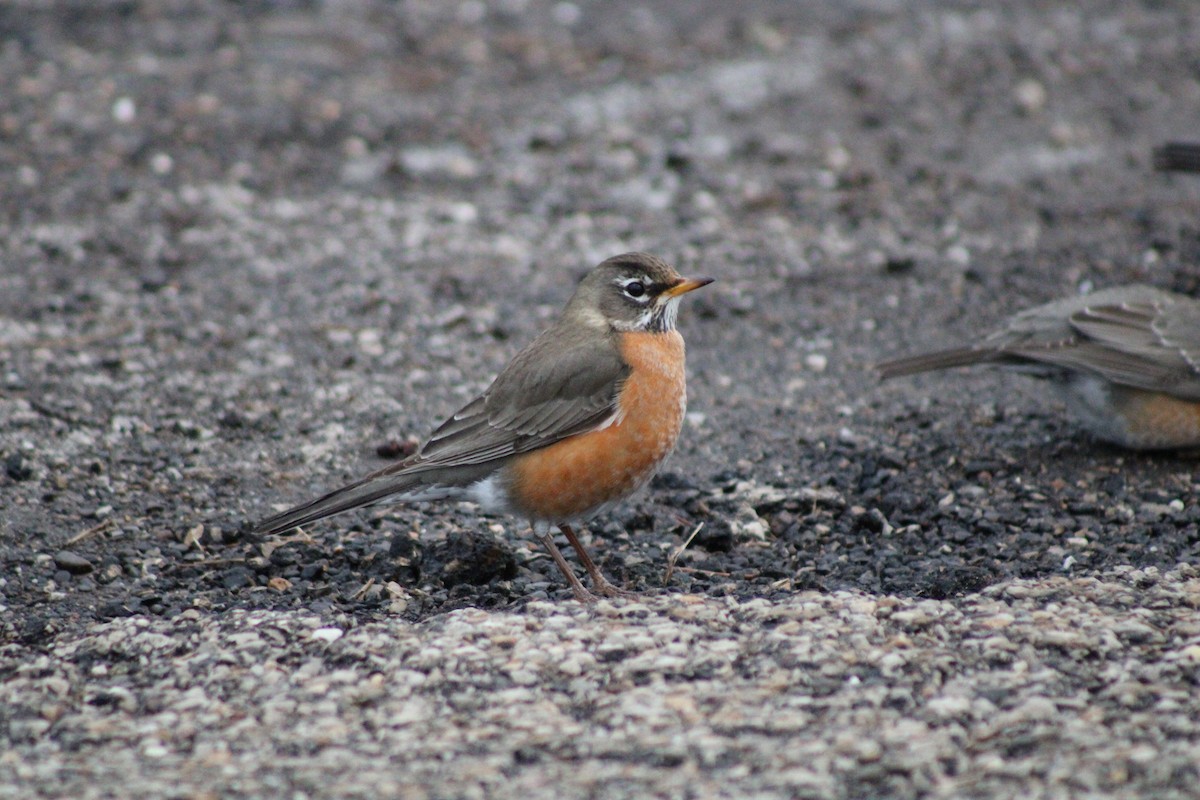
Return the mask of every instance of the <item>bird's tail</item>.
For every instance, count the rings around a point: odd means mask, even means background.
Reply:
[[[963,347],[912,356],[879,363],[876,368],[884,379],[931,371],[996,361],[997,353],[992,350],[977,348]]]
[[[1200,172],[1200,143],[1188,142],[1169,142],[1154,150],[1153,154],[1154,168],[1160,171]]]
[[[374,473],[307,503],[295,507],[263,520],[252,526],[251,531],[258,534],[275,534],[347,511],[373,504],[392,496],[411,494],[426,484],[421,475],[397,469],[397,464]]]

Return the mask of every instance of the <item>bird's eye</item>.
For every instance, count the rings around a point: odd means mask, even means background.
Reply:
[[[635,280],[628,283],[624,286],[625,293],[632,298],[639,298],[645,295],[646,289],[643,283]]]

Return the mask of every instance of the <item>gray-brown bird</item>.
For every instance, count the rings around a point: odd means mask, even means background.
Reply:
[[[1130,285],[1061,300],[1024,311],[1008,319],[1002,328],[975,344],[881,363],[878,367],[884,378],[976,364],[995,364],[1048,380],[1060,389],[1068,405],[1089,432],[1100,439],[1134,450],[1190,448],[1200,446],[1200,302],[1189,297],[1143,285]]]
[[[674,447],[684,419],[686,400],[684,341],[675,326],[681,296],[713,281],[709,278],[686,279],[660,259],[642,252],[611,257],[593,269],[582,281],[557,321],[510,361],[487,390],[438,427],[415,455],[311,501],[259,522],[252,530],[270,535],[380,501],[462,499],[476,502],[486,511],[527,517],[580,602],[594,601],[595,596],[583,586],[555,544],[549,530],[555,525],[565,534],[598,593],[610,596],[627,594],[604,578],[576,535],[573,526],[605,510],[648,483]]]

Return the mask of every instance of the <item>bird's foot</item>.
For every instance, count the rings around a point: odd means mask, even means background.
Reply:
[[[595,593],[610,598],[621,598],[632,599],[641,596],[636,592],[621,588],[613,584],[597,572],[593,577],[593,588]]]

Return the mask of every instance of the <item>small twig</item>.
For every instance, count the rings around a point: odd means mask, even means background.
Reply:
[[[370,588],[374,585],[375,581],[374,577],[370,577],[352,596],[352,599],[357,600],[362,600]]]
[[[204,549],[201,542],[204,532],[204,525],[198,524],[188,530],[185,535],[183,541],[185,548],[190,548],[194,547],[202,553]]]
[[[727,571],[719,571],[711,570],[695,567],[679,567],[678,569],[681,573],[696,574],[717,577],[732,577],[732,573]]]
[[[264,558],[269,558],[275,550],[290,544],[297,543],[311,543],[315,541],[303,528],[296,528],[297,533],[291,536],[282,536],[284,535],[273,536],[269,539],[261,544],[260,551]]]
[[[98,524],[76,535],[65,542],[64,546],[69,547],[75,545],[100,533],[114,526],[115,524],[111,517],[105,519]]]
[[[674,571],[676,562],[679,557],[686,549],[695,537],[704,526],[705,522],[701,521],[692,531],[679,548],[669,555],[668,560],[668,565],[663,580],[664,585],[668,584]]]
[[[237,558],[217,558],[194,561],[181,561],[168,564],[164,571],[169,572],[187,568],[221,566],[240,564],[247,564],[247,559],[239,557]]]
[[[102,427],[99,422],[78,417],[67,412],[56,409],[39,400],[31,398],[26,398],[32,409],[42,415],[54,419],[76,426],[85,426],[98,428]]]
[[[211,566],[221,566],[247,563],[247,559],[243,557],[236,557],[232,558],[218,558],[206,559],[190,562],[184,561],[179,563],[180,567]]]

